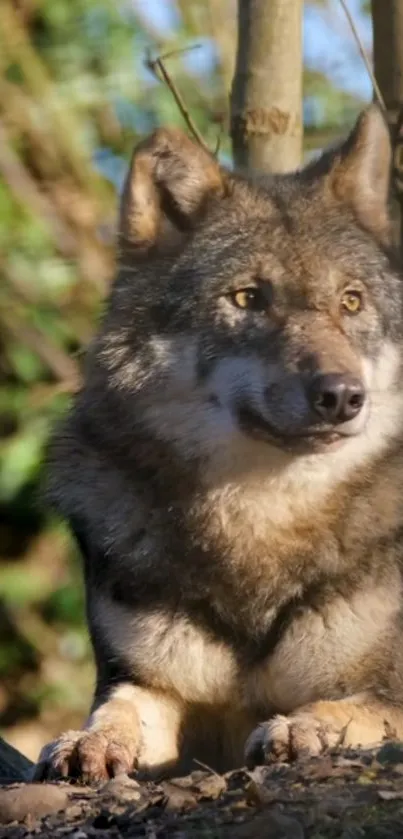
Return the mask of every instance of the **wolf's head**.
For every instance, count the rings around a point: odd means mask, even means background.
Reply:
[[[144,424],[157,438],[171,442],[186,457],[212,456],[225,449],[228,454],[252,439],[261,457],[332,452],[334,457],[347,448],[365,451],[377,449],[399,430],[402,400],[398,393],[401,359],[402,285],[389,256],[388,190],[391,152],[388,130],[378,109],[373,105],[362,114],[347,141],[298,173],[270,178],[245,178],[225,171],[204,150],[178,131],[160,130],[136,148],[122,198],[119,243],[119,274],[96,349],[97,363],[106,369],[110,388],[123,397],[134,423]]]

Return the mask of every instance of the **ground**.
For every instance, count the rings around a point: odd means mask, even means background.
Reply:
[[[96,789],[68,783],[39,784],[19,783],[14,780],[30,767],[13,752],[7,752],[7,761],[0,765],[0,775],[4,782],[0,788],[0,833],[0,839],[27,839],[32,836],[41,839],[141,839],[262,839],[390,839],[403,836],[403,744],[388,742],[378,751],[361,753],[341,751],[290,765],[278,764],[249,771],[243,769],[221,776],[207,769],[198,769],[187,777],[158,783],[140,782],[127,776],[121,776]]]

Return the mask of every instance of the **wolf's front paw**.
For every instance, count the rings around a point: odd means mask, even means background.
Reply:
[[[129,773],[135,768],[138,752],[138,738],[135,731],[111,724],[97,728],[79,731],[68,731],[59,738],[45,746],[40,755],[39,760],[34,772],[34,780],[39,780],[63,778],[79,778],[85,783],[94,783],[105,780],[121,773]]]
[[[335,747],[340,740],[340,726],[316,717],[313,713],[301,711],[289,716],[277,715],[270,720],[259,725],[248,738],[245,749],[245,757],[248,767],[275,761],[289,761],[301,757],[316,756],[328,748]]]

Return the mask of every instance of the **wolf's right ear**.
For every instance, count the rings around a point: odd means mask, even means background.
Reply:
[[[391,159],[392,151],[389,131],[383,114],[377,105],[372,104],[361,113],[352,132],[333,158],[328,183],[332,192],[337,198],[350,207],[359,222],[383,242],[388,242],[390,235],[390,221],[388,207],[388,197],[391,169]]]
[[[128,175],[124,186],[121,203],[119,232],[122,239],[142,250],[147,250],[155,244],[171,246],[182,232],[191,229],[203,210],[210,196],[224,194],[224,180],[222,171],[213,156],[177,129],[159,129],[137,146],[133,155]]]

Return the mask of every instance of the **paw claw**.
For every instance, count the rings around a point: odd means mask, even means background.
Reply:
[[[137,744],[134,738],[112,730],[102,731],[93,731],[90,729],[81,731],[69,731],[43,748],[34,772],[34,780],[40,781],[64,778],[80,778],[85,784],[95,784],[106,781],[117,774],[126,773],[133,771],[137,756]]]
[[[252,733],[246,742],[245,753],[246,765],[251,768],[259,764],[265,764],[277,761],[287,762],[291,760],[317,756],[334,744],[337,734],[333,726],[327,725],[310,713],[302,712],[287,716],[277,715],[267,722],[260,724]]]

